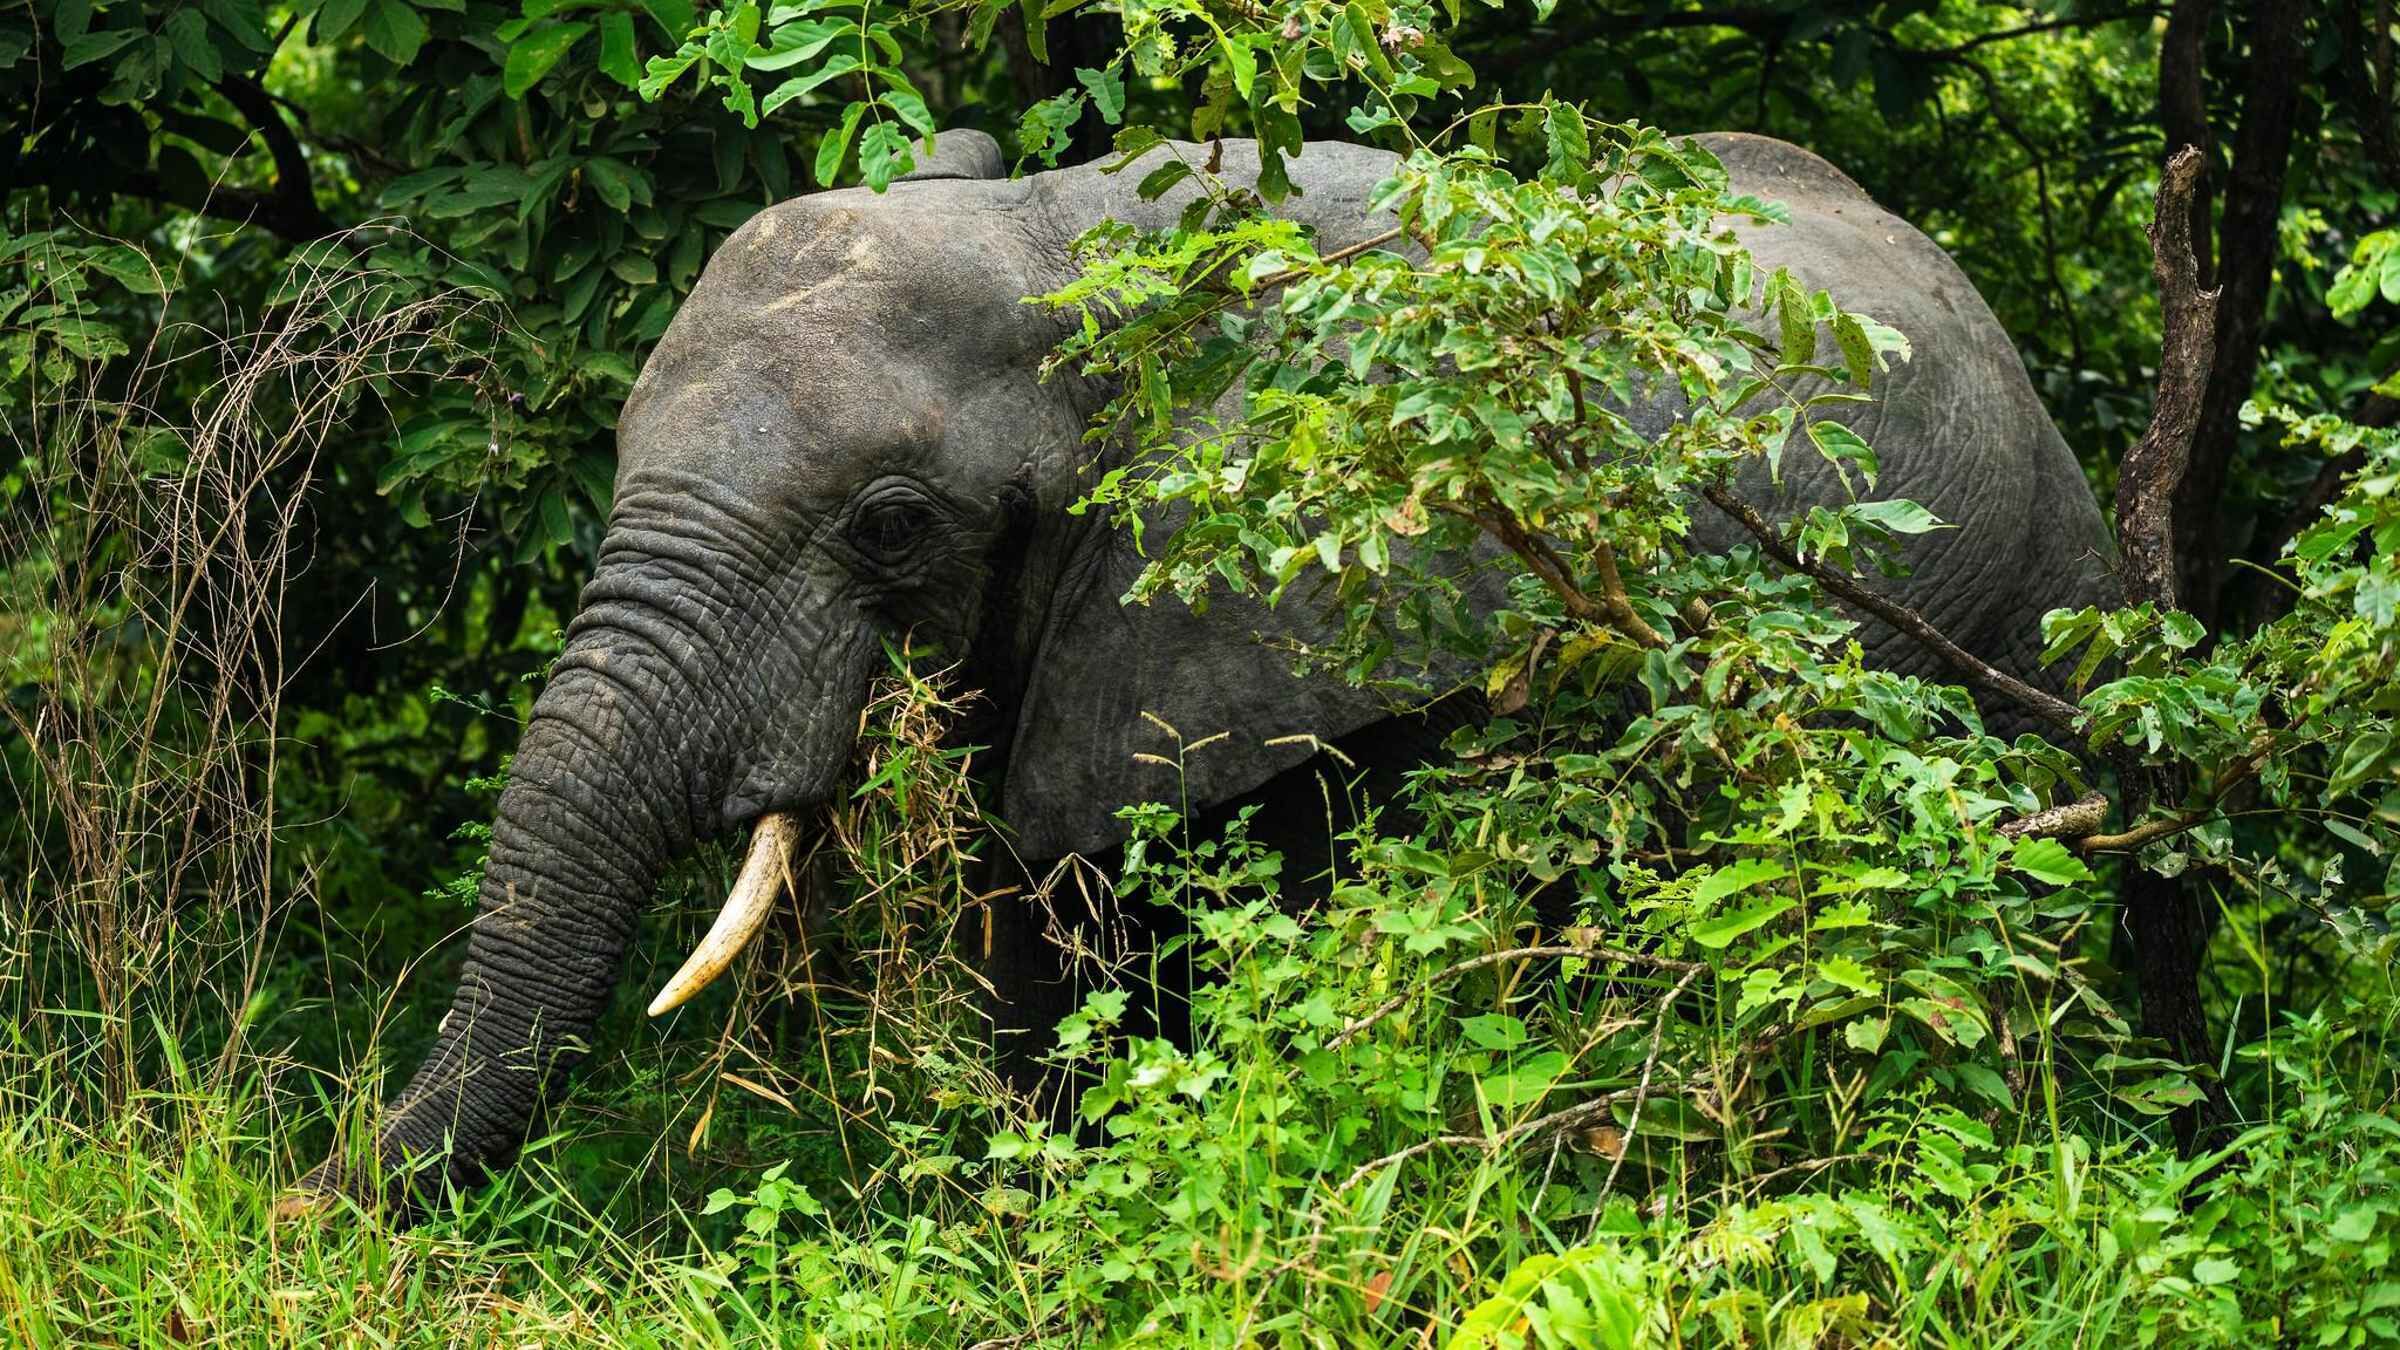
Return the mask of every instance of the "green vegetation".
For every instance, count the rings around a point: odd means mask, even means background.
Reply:
[[[0,228],[0,555],[11,823],[0,836],[0,1329],[22,1344],[2364,1345],[2400,1342],[2400,999],[2389,920],[2400,828],[2400,348],[2385,323],[2400,303],[2400,30],[2367,5],[2010,6],[1907,0],[1764,6],[998,5],[207,1],[184,9],[41,0],[1,19]],[[968,952],[985,895],[966,696],[903,651],[865,726],[851,799],[758,958],[667,1024],[617,1008],[568,1102],[514,1170],[403,1232],[365,1215],[271,1227],[275,1195],[329,1147],[361,1147],[385,1067],[404,1073],[433,1032],[507,753],[598,541],[616,405],[712,248],[760,206],[815,185],[889,183],[936,127],[991,129],[1028,169],[1110,149],[1151,195],[1189,180],[1204,190],[1174,230],[1094,230],[1078,282],[1032,302],[1094,317],[1056,362],[1115,381],[1102,429],[1143,451],[1085,509],[1185,511],[1137,591],[1150,604],[1328,580],[1350,623],[1309,664],[1417,694],[1433,652],[1473,659],[1496,716],[1343,836],[1325,904],[1244,828],[1202,833],[1173,805],[1131,805],[1117,886],[1191,917],[1169,959],[1095,982],[1057,1052],[1082,1089],[1070,1131],[992,1073]],[[1866,668],[1829,596],[1940,520],[1875,492],[1875,447],[1806,410],[1875,394],[1910,336],[1751,263],[1725,225],[1776,213],[1656,130],[1753,129],[1811,145],[1952,250],[2000,315],[2128,541],[2166,550],[2126,609],[2049,615],[2039,636],[2074,680],[2071,706],[1993,695],[2043,734],[1992,735],[1966,689]],[[1393,246],[1326,254],[1160,138],[1367,139],[1401,151]],[[1726,557],[1693,554],[1685,527],[1740,462],[1830,461],[1860,494]],[[671,882],[627,978],[652,988],[728,870],[711,856]],[[1459,613],[1426,551],[1484,538],[1520,567],[1503,611]],[[1190,994],[1188,1045],[1125,1032],[1151,984]],[[1688,405],[1669,436],[1637,436],[1616,409],[1671,379]],[[2173,225],[2187,218],[2215,313],[2194,323]],[[2205,149],[2196,195],[2159,188],[2161,158],[2187,141]]]

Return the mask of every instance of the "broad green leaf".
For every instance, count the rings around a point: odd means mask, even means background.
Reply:
[[[147,39],[150,35],[143,29],[136,27],[87,33],[63,44],[60,70],[71,70],[113,55],[137,39]]]
[[[1846,465],[1857,464],[1868,487],[1873,487],[1878,471],[1878,458],[1873,448],[1846,425],[1836,421],[1819,419],[1807,422],[1809,436],[1823,457],[1841,471],[1844,484],[1848,482]]]
[[[375,0],[365,16],[361,31],[367,45],[397,65],[406,65],[413,60],[429,36],[428,26],[408,0]]]
[[[1713,904],[1731,895],[1789,875],[1789,870],[1781,863],[1770,859],[1748,858],[1714,870],[1700,880],[1693,892],[1693,899],[1702,904]]]
[[[204,82],[213,82],[222,74],[222,64],[213,40],[209,35],[207,18],[197,9],[179,9],[168,18],[161,31],[168,39],[179,60]]]
[[[2075,856],[2059,840],[2043,838],[2021,838],[2016,841],[2010,857],[2010,867],[2048,884],[2061,886],[2077,884],[2092,879],[2093,873],[2083,861]]]
[[[752,53],[746,60],[747,68],[768,72],[778,71],[814,58],[837,40],[859,34],[857,22],[847,19],[826,18],[785,25],[774,30],[765,50]]]
[[[860,139],[859,159],[862,178],[875,191],[883,191],[897,174],[905,172],[910,165],[911,153],[907,136],[896,124],[880,122],[866,128]]]
[[[2342,746],[2333,772],[2327,785],[2328,792],[2337,795],[2351,791],[2383,772],[2393,741],[2391,729],[2376,727],[2356,733]]]
[[[864,101],[853,101],[847,108],[840,123],[822,139],[813,163],[813,176],[821,188],[833,186],[847,157],[851,141],[867,109]]]
[[[601,50],[599,70],[629,89],[638,87],[642,73],[636,50],[632,16],[622,11],[610,11],[602,15],[598,21],[601,35]]]
[[[1882,981],[1854,959],[1844,956],[1823,958],[1817,965],[1818,976],[1838,986],[1869,996],[1881,994],[1883,986]]]
[[[936,134],[936,124],[923,98],[912,89],[896,87],[883,90],[879,100],[913,130],[930,140]]]
[[[1837,316],[1833,324],[1833,330],[1851,382],[1862,388],[1869,386],[1875,367],[1876,352],[1872,343],[1856,318],[1846,313]]]
[[[589,22],[576,21],[541,25],[531,30],[510,47],[505,65],[503,87],[508,98],[520,98],[553,69],[592,26]]]
[[[1090,94],[1093,106],[1099,111],[1104,122],[1111,126],[1120,124],[1125,106],[1126,88],[1124,79],[1114,66],[1103,69],[1077,68],[1074,73],[1076,79]]]
[[[1686,930],[1692,941],[1711,950],[1721,950],[1738,938],[1765,925],[1792,908],[1797,903],[1789,898],[1778,897],[1741,909],[1711,916],[1691,923]]]
[[[815,71],[784,81],[762,99],[760,106],[760,116],[771,115],[779,108],[835,79],[860,69],[858,57],[842,52],[830,58]],[[863,111],[865,104],[853,104]]]

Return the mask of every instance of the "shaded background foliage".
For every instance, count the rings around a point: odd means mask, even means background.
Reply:
[[[293,312],[292,271],[339,255],[378,277],[375,305],[464,298],[457,327],[413,366],[351,387],[311,465],[302,557],[278,620],[294,657],[281,696],[288,735],[274,773],[281,882],[309,904],[280,929],[258,1016],[306,1062],[341,1064],[387,1010],[330,991],[389,985],[464,921],[471,891],[442,883],[474,865],[486,797],[597,544],[610,486],[615,408],[711,250],[756,209],[796,193],[888,175],[923,119],[991,131],[1027,170],[1104,153],[1117,122],[1189,123],[1197,107],[1228,135],[1260,130],[1205,67],[1178,81],[1121,79],[1115,16],[980,5],[924,14],[866,9],[861,50],[906,80],[853,70],[767,105],[693,74],[660,78],[706,16],[683,0],[108,4],[30,0],[0,15],[0,165],[11,276],[0,280],[2,414],[20,443],[36,433],[45,349],[98,363],[100,395],[126,397],[151,334],[271,330]],[[2361,2],[1993,5],[1952,0],[1566,5],[1470,10],[1448,39],[1489,97],[1558,94],[1671,130],[1754,130],[1815,148],[1952,252],[2016,338],[2039,389],[2105,500],[2122,454],[2147,421],[2160,337],[2145,229],[2161,155],[2187,141],[2207,152],[2203,274],[2224,289],[2209,406],[2180,509],[2189,608],[2241,627],[2287,603],[2256,571],[2328,499],[2355,456],[2240,411],[2246,398],[2383,425],[2400,406],[2373,388],[2400,360],[2377,311],[2329,303],[2336,272],[2400,201],[2390,39]],[[642,1155],[670,1098],[667,1055],[618,1024],[625,1150]],[[0,478],[0,518],[20,528],[63,506],[57,484],[19,471]],[[140,396],[153,405],[198,404],[212,387],[209,365],[156,361]],[[2240,961],[2209,966],[2211,1007],[2222,1018],[2264,1018]],[[386,1031],[386,1052],[406,1063],[435,1009],[419,998]],[[43,678],[41,635],[2,615],[22,686]],[[1355,135],[1331,99],[1295,114],[1307,139]],[[9,876],[59,841],[14,828],[0,838]],[[40,269],[80,249],[85,288],[61,297]],[[2267,918],[2270,935],[2324,922],[2305,898]],[[2295,941],[2289,960],[2339,959]],[[410,979],[441,985],[441,957]],[[605,1129],[573,1145],[605,1156]]]

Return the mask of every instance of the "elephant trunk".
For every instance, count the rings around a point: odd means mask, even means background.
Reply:
[[[831,792],[849,752],[877,648],[867,625],[838,621],[857,607],[832,603],[803,575],[765,576],[725,542],[731,528],[683,513],[644,511],[640,500],[621,508],[551,681],[537,701],[502,794],[460,983],[425,1064],[387,1108],[371,1161],[330,1161],[306,1178],[290,1203],[335,1191],[380,1196],[403,1212],[438,1193],[443,1180],[465,1186],[510,1158],[581,1056],[615,989],[637,920],[666,868],[707,835],[756,826],[761,838],[732,908],[753,933],[777,897],[792,824]],[[725,923],[671,987],[686,998],[728,962],[748,933],[725,933]]]
[[[513,1156],[539,1112],[582,1055],[616,985],[636,921],[666,866],[688,847],[694,833],[683,777],[659,718],[631,686],[609,676],[610,656],[588,651],[545,688],[522,740],[496,820],[463,970],[431,1053],[409,1084],[388,1106],[377,1140],[374,1177],[347,1177],[331,1162],[309,1181],[317,1190],[341,1186],[355,1194],[378,1189],[400,1208],[438,1194],[443,1178],[464,1186]],[[439,1161],[412,1174],[412,1167],[428,1157]]]

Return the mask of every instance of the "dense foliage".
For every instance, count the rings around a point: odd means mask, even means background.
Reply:
[[[1381,4],[895,5],[210,0],[183,10],[38,0],[0,22],[5,101],[0,513],[12,814],[0,1074],[0,1323],[25,1342],[392,1341],[1314,1344],[2382,1343],[2400,1340],[2390,923],[2400,628],[2400,346],[2373,330],[2400,302],[2393,29],[2363,5],[2012,6],[1896,0],[1728,8]],[[572,1103],[517,1171],[408,1234],[350,1221],[267,1236],[266,1204],[425,1042],[507,750],[599,536],[616,405],[712,248],[761,205],[813,186],[889,183],[941,128],[995,131],[1027,171],[1106,148],[1148,193],[1203,189],[1172,230],[1095,229],[1079,281],[1036,302],[1093,319],[1054,359],[1120,391],[1095,429],[1138,452],[1081,509],[1172,508],[1133,602],[1201,605],[1228,587],[1344,605],[1342,639],[1300,661],[1417,696],[1440,661],[1471,661],[1495,716],[1341,838],[1325,904],[1237,822],[1217,836],[1168,805],[1131,805],[1117,887],[1190,916],[1172,959],[1096,982],[1058,1051],[1083,1088],[1066,1129],[994,1078],[959,940],[986,903],[961,695],[903,651],[859,749],[854,797],[778,938],[740,983],[660,1030],[614,1020]],[[1875,395],[1910,336],[1750,261],[1735,227],[1779,214],[1658,127],[1755,129],[1816,147],[1953,251],[2002,317],[2104,501],[2128,493],[2162,358],[2150,235],[2161,154],[2194,139],[2211,155],[2193,219],[2218,306],[2177,514],[2175,594],[2044,621],[2075,700],[2056,706],[1868,668],[1832,598],[1941,520],[1877,492],[1876,446],[1810,412]],[[1392,236],[1334,253],[1260,211],[1290,188],[1274,152],[1253,195],[1160,141],[1226,135],[1389,144]],[[1857,494],[1719,557],[1686,546],[1695,511],[1733,511],[1732,469],[1802,456],[1832,463]],[[1435,558],[1475,546],[1507,577],[1507,606],[1473,613]],[[723,878],[713,858],[677,880],[637,982]],[[1190,995],[1189,1043],[1127,1032],[1156,984]],[[1669,431],[1637,433],[1626,407],[1663,387],[1681,394]],[[1986,729],[2004,707],[2044,729],[2008,740]]]

